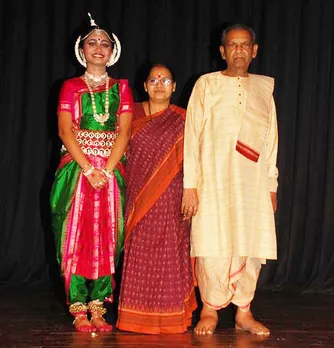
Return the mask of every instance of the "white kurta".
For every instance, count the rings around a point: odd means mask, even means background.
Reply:
[[[191,242],[191,256],[196,257],[221,257],[244,256],[263,259],[276,259],[276,240],[274,214],[270,197],[270,192],[276,192],[278,173],[276,163],[278,142],[277,125],[275,105],[273,98],[269,121],[269,126],[267,136],[261,150],[258,162],[253,162],[242,155],[235,149],[239,134],[248,96],[248,84],[249,78],[239,77],[228,77],[219,72],[215,72],[201,76],[195,85],[188,105],[185,130],[184,150],[184,188],[197,188],[199,199],[199,209],[197,215],[192,219]]]

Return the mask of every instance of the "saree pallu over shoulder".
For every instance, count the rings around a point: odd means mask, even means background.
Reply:
[[[191,324],[192,312],[197,307],[191,268],[190,253],[190,224],[184,220],[181,211],[183,180],[183,140],[185,111],[173,105],[158,113],[147,116],[141,104],[135,104],[133,128],[133,137],[130,142],[127,166],[126,239],[124,249],[124,259],[117,325],[120,330],[151,334],[174,333],[184,333]]]
[[[174,178],[180,171],[182,169],[183,157],[183,142],[184,138],[182,129],[171,144],[167,152],[164,153],[155,169],[148,178],[130,207],[126,210],[128,211],[125,230],[126,240],[136,225],[151,208],[167,188]],[[140,115],[136,117],[132,127],[133,137],[150,122],[150,117],[145,115],[144,111],[141,104],[135,106],[135,114]],[[153,115],[152,116],[153,119],[164,117],[168,118],[172,114],[178,116],[182,124],[184,124],[185,116],[185,110],[174,105],[170,105],[169,108]]]
[[[268,132],[269,127],[272,96],[274,87],[274,79],[270,77],[259,75],[249,74],[249,86],[247,104],[236,146],[237,151],[252,161],[257,162],[260,155],[260,150]]]

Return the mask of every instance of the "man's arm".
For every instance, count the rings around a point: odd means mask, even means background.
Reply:
[[[272,104],[271,111],[269,128],[268,133],[266,144],[266,157],[267,169],[269,181],[269,185],[270,195],[273,207],[274,212],[276,212],[277,206],[277,195],[276,195],[278,184],[277,177],[278,179],[278,170],[276,162],[277,162],[278,142],[278,135],[277,122],[276,109],[274,99],[272,99]]]

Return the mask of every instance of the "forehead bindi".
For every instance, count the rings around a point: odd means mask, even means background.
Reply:
[[[92,41],[103,42],[110,43],[110,41],[106,34],[102,31],[96,32],[98,31],[96,31],[92,33],[92,34],[88,36],[87,41]]]
[[[171,74],[168,69],[164,68],[161,68],[157,67],[159,68],[154,68],[151,70],[150,77],[155,77],[159,79],[163,78],[161,77],[166,77],[171,78]]]

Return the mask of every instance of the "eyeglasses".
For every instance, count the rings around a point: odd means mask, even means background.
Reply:
[[[147,80],[147,83],[150,85],[154,85],[154,86],[158,85],[159,82],[163,84],[165,86],[169,86],[173,82],[170,78],[166,77],[164,77],[160,79],[156,78],[151,78]]]

